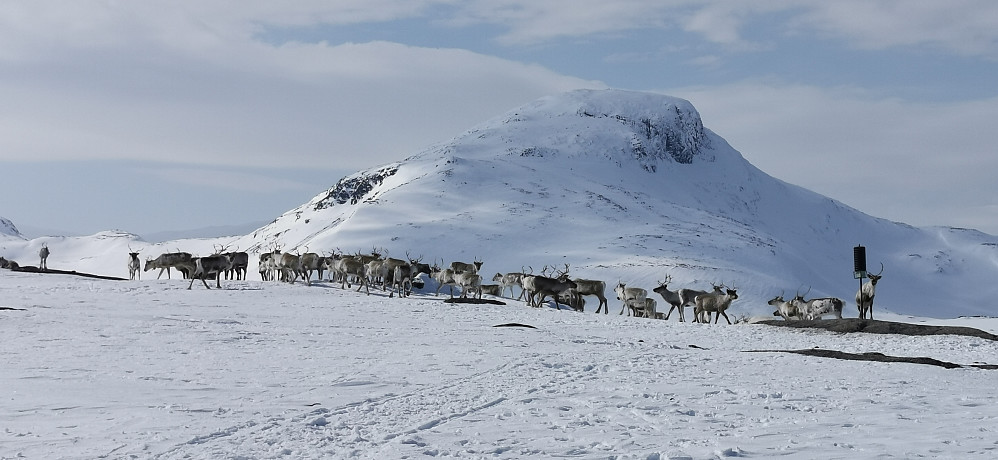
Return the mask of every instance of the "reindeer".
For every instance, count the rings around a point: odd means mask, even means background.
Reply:
[[[369,285],[367,280],[366,265],[352,256],[339,256],[335,254],[329,259],[327,259],[327,263],[337,274],[341,281],[341,289],[351,288],[349,280],[351,276],[359,280],[360,285],[358,286],[357,293],[363,287],[366,291],[367,295],[370,295]]]
[[[875,288],[877,283],[882,277],[882,273],[884,269],[883,263],[881,261],[881,271],[877,274],[868,274],[869,281],[863,284],[856,294],[855,299],[861,319],[866,319],[867,312],[869,312],[870,319],[873,319],[872,309],[875,293]]]
[[[454,271],[455,274],[459,274],[467,272],[478,273],[483,265],[483,261],[478,261],[477,256],[472,264],[457,261],[450,263],[450,269]]]
[[[47,270],[47,258],[50,254],[50,251],[46,243],[43,243],[41,248],[39,251],[40,260],[39,269],[42,270]]]
[[[643,304],[633,301],[627,304],[634,317],[642,317],[656,319],[662,319],[661,314],[657,312],[657,301],[653,298],[645,298]]]
[[[281,276],[281,280],[293,284],[303,273],[301,261],[301,256],[297,254],[283,253],[277,261],[278,269]]]
[[[838,319],[842,319],[842,313],[844,302],[840,299],[832,297],[820,298],[816,298],[809,300],[804,300],[804,297],[810,292],[811,288],[809,287],[807,292],[803,295],[796,295],[794,299],[789,302],[795,307],[802,320],[814,320],[819,319],[826,314],[835,314]]]
[[[647,297],[647,290],[640,288],[628,288],[625,283],[618,282],[618,284],[615,288],[617,299],[623,301],[623,306],[620,315],[632,305],[643,309],[646,303],[645,300]],[[631,315],[631,311],[628,309],[628,315]]]
[[[678,308],[679,312],[679,322],[685,322],[682,299],[678,291],[671,291],[666,287],[671,281],[671,275],[667,275],[665,280],[659,282],[659,286],[653,289],[653,292],[659,293],[664,300],[671,306],[669,312],[663,317],[667,321],[673,310]]]
[[[536,293],[541,295],[533,306],[540,307],[546,297],[549,295],[555,300],[556,308],[560,311],[560,304],[558,300],[558,295],[571,289],[577,289],[578,285],[572,280],[568,279],[567,272],[558,274],[557,278],[552,278],[544,276],[530,276],[530,291],[527,295],[531,300]],[[525,277],[524,283],[526,289],[527,283]]]
[[[275,273],[277,269],[277,260],[279,260],[281,254],[279,249],[272,252],[261,253],[259,256],[258,268],[262,281],[274,281],[276,278]]]
[[[431,265],[422,262],[423,257],[421,254],[417,259],[413,259],[407,254],[407,259],[409,259],[409,264],[412,268],[412,274],[413,278],[417,278],[419,274],[424,273],[428,275],[432,275]]]
[[[522,271],[520,272],[510,272],[505,274],[497,273],[493,276],[492,280],[500,284],[501,288],[499,296],[502,296],[508,286],[510,293],[510,298],[512,298],[514,286],[521,288],[521,292],[517,300],[522,300],[525,291],[523,290],[522,278],[527,275]]]
[[[406,260],[389,257],[380,262],[377,266],[379,278],[381,279],[382,290],[387,290],[389,286],[394,286],[396,285],[394,277],[397,267],[406,266],[410,265],[408,254]],[[372,273],[368,276],[374,276]]]
[[[450,286],[450,297],[453,298],[453,286],[458,284],[454,270],[450,268],[442,269],[439,266],[435,265],[431,268],[431,275],[438,284],[435,294],[437,297],[441,288],[445,285]]]
[[[231,257],[231,268],[225,271],[225,279],[245,280],[248,267],[249,257],[248,253],[239,251],[235,252],[230,252],[225,254]]]
[[[313,252],[307,252],[301,255],[299,259],[302,272],[307,285],[311,285],[312,272],[318,272],[318,278],[320,282],[322,278],[322,273],[324,266],[322,257]]]
[[[781,295],[775,297],[767,302],[769,305],[777,307],[777,310],[772,314],[775,316],[780,316],[785,320],[792,320],[800,319],[800,313],[795,302],[784,300],[782,292]]]
[[[462,289],[461,298],[467,298],[470,292],[476,292],[476,299],[481,299],[482,293],[482,276],[474,272],[464,272],[455,275],[454,279],[458,285],[460,285]]]
[[[140,267],[139,252],[129,252],[128,268],[130,280],[134,280],[138,277],[140,280]],[[130,251],[135,251],[130,248],[129,248]]]
[[[144,267],[144,271],[148,271],[156,268],[161,269],[156,279],[160,279],[165,270],[170,280],[170,269],[175,268],[183,274],[184,278],[188,278],[196,267],[192,254],[185,252],[177,252],[175,253],[165,253],[154,259],[147,259]]]
[[[715,325],[723,314],[728,324],[732,324],[725,312],[732,301],[738,298],[737,293],[735,289],[726,289],[726,294],[712,294],[698,295],[695,299],[695,305],[694,313],[695,317],[694,322],[705,322],[709,323],[709,316],[704,316],[705,314],[716,313],[715,318]]]
[[[405,264],[394,267],[392,290],[389,297],[393,297],[396,292],[397,292],[400,298],[409,296],[412,291],[412,279],[414,276],[414,265],[410,264]]]
[[[229,254],[217,254],[211,256],[201,257],[194,259],[195,267],[188,290],[192,288],[193,284],[196,279],[200,279],[208,290],[210,287],[205,280],[214,273],[217,288],[221,289],[220,281],[225,271],[230,269],[232,264]]]
[[[606,282],[599,280],[594,280],[577,278],[573,280],[578,286],[571,292],[580,299],[585,296],[593,295],[599,299],[599,304],[596,313],[598,314],[602,309],[604,314],[608,314],[608,303],[604,293],[606,286]],[[584,302],[577,302],[577,305],[584,306]],[[566,273],[568,270],[568,264],[566,264]],[[580,308],[575,309],[580,310]]]
[[[488,295],[496,297],[500,297],[502,295],[503,287],[498,284],[483,284],[480,286],[481,294]]]
[[[680,310],[689,305],[695,305],[695,300],[697,296],[709,294],[723,294],[724,285],[723,284],[717,285],[713,285],[713,291],[711,292],[693,289],[688,289],[684,288],[677,291],[680,297]]]

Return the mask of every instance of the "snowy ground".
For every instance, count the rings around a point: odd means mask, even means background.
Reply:
[[[367,296],[324,283],[310,287],[253,281],[223,282],[224,290],[206,290],[182,280],[102,281],[70,276],[0,271],[0,306],[25,310],[0,310],[0,421],[0,458],[528,458],[847,458],[998,458],[998,399],[994,391],[997,371],[835,360],[780,353],[752,353],[748,350],[823,348],[904,356],[925,356],[962,364],[998,363],[998,342],[958,336],[913,337],[792,330],[760,325],[704,325],[618,317],[619,303],[611,299],[611,315],[529,308],[513,300],[504,306],[447,304],[429,294],[391,300],[379,292]],[[926,320],[891,316],[882,319],[964,325],[998,333],[998,321],[991,319]],[[505,323],[528,323],[537,329],[492,326]]]

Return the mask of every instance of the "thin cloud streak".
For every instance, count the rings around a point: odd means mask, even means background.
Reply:
[[[316,191],[314,184],[269,176],[263,174],[221,170],[216,168],[164,167],[155,168],[141,167],[132,171],[140,176],[150,176],[156,179],[179,186],[191,186],[238,191],[248,191],[256,193],[267,193],[289,191]]]

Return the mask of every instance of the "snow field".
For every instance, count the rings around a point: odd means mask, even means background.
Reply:
[[[926,356],[963,364],[994,363],[998,344],[975,337],[912,337],[791,330],[759,325],[701,325],[624,317],[531,308],[512,300],[506,306],[447,304],[429,294],[391,300],[379,292],[368,296],[323,283],[310,287],[251,281],[223,281],[223,290],[190,289],[184,280],[102,281],[67,276],[1,272],[0,307],[25,309],[0,311],[2,344],[0,458],[551,458],[692,458],[747,457],[824,458],[993,457],[998,449],[998,406],[993,391],[994,371],[836,360],[751,350],[823,348],[904,356]],[[977,327],[994,332],[995,319],[973,319]],[[493,326],[506,323],[530,324],[538,329]]]

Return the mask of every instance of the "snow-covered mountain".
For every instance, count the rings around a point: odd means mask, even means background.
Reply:
[[[20,233],[16,227],[13,222],[6,218],[0,216],[0,238],[5,239],[23,239],[23,237]]]
[[[731,309],[735,314],[771,314],[766,301],[776,295],[810,290],[809,297],[829,295],[846,299],[848,316],[855,316],[852,247],[866,245],[870,272],[884,268],[875,308],[929,317],[997,314],[992,299],[998,297],[998,238],[972,230],[948,228],[918,228],[869,216],[839,202],[776,179],[755,168],[719,136],[703,126],[697,110],[687,101],[655,94],[610,90],[583,90],[544,98],[509,112],[403,160],[351,174],[321,194],[248,235],[233,238],[180,240],[153,244],[124,232],[104,232],[91,237],[35,239],[21,245],[4,244],[5,257],[32,261],[43,242],[53,249],[48,263],[125,277],[125,247],[142,251],[142,258],[182,249],[206,255],[218,244],[250,250],[365,252],[382,247],[392,256],[424,257],[424,261],[482,260],[487,274],[569,265],[573,275],[652,289],[669,275],[672,287],[707,288],[718,281],[737,288],[740,296]],[[92,247],[65,250],[64,245],[83,245],[92,240]]]
[[[409,255],[447,261],[480,259],[487,273],[569,264],[574,275],[651,288],[670,274],[673,286],[706,287],[717,281],[738,288],[745,310],[755,313],[767,310],[766,300],[778,294],[810,289],[810,296],[833,295],[851,302],[859,282],[853,278],[852,247],[866,245],[869,269],[875,272],[885,265],[877,303],[894,311],[931,316],[995,314],[992,299],[998,290],[990,281],[998,274],[998,238],[975,231],[949,228],[917,228],[868,216],[839,202],[776,179],[752,166],[722,138],[703,126],[697,110],[687,101],[661,95],[613,90],[581,90],[542,99],[509,112],[406,159],[349,175],[325,192],[238,241],[238,246],[267,249],[364,251],[381,246],[395,256]]]

